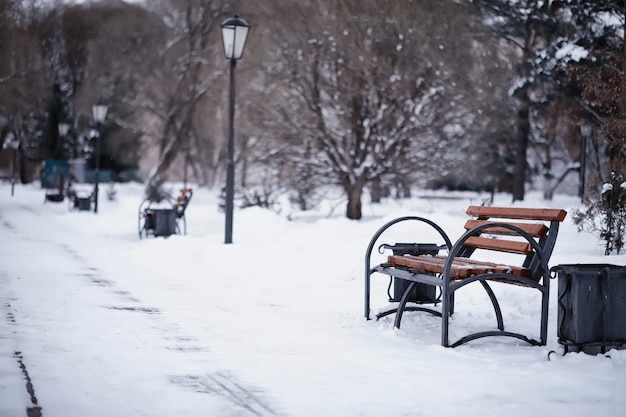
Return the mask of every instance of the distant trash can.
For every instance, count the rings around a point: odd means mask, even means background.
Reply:
[[[91,209],[91,198],[89,197],[76,197],[74,201],[74,208],[75,208],[80,211],[90,211]]]
[[[581,352],[592,354],[604,353],[613,348],[626,349],[626,267],[607,264],[571,264],[569,265],[557,265],[551,269],[558,274],[558,307],[557,330],[558,342],[563,345],[566,353],[570,351]]]
[[[176,213],[175,209],[152,209],[150,210],[153,214],[154,236],[157,237],[161,236],[166,237],[176,233]]]
[[[62,202],[64,199],[64,195],[61,193],[47,193],[45,196],[46,201],[55,202]]]

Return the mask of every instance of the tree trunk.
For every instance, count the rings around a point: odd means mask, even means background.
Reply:
[[[20,182],[23,184],[27,184],[32,182],[37,178],[37,174],[40,164],[29,161],[25,156],[21,150],[19,153],[19,161],[18,166]]]
[[[369,188],[370,190],[371,202],[374,203],[380,203],[382,196],[382,189],[381,182],[379,177],[378,177],[373,180],[372,181]]]
[[[550,142],[546,145],[545,160],[543,165],[544,189],[544,200],[552,201],[555,188],[553,184],[554,180],[554,176],[552,173],[552,160],[550,144],[554,141],[550,140]]]
[[[159,188],[166,179],[166,174],[169,168],[178,155],[180,148],[178,136],[174,133],[175,137],[172,137],[168,143],[163,148],[156,166],[147,181],[145,188],[145,196],[151,196],[158,192]]]
[[[517,147],[516,151],[513,184],[513,201],[524,200],[527,164],[527,150],[530,131],[530,104],[529,87],[525,86],[520,92],[517,119]],[[531,55],[534,41],[534,30],[532,21],[527,21],[525,25],[525,36],[522,54],[521,78],[528,81],[530,74],[528,61]],[[533,2],[529,0],[528,4]]]
[[[528,138],[530,133],[529,112],[529,106],[530,102],[527,91],[524,91],[523,96],[520,100],[520,106],[518,112],[518,122],[517,145],[515,160],[514,176],[513,181],[513,201],[524,201],[527,164],[527,155]]]
[[[361,199],[363,191],[364,185],[358,182],[345,188],[348,196],[347,213],[347,217],[350,219],[357,220],[362,217],[361,204]]]
[[[553,198],[554,191],[555,187],[553,185],[553,178],[552,174],[548,173],[547,172],[544,176],[543,192],[543,196],[545,200],[551,201]]]
[[[403,176],[402,187],[402,197],[406,199],[410,199],[412,197],[411,188],[411,184],[408,178],[408,174]]]

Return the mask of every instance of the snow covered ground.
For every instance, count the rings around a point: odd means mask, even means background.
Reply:
[[[280,215],[257,208],[235,211],[233,245],[223,245],[224,216],[219,211],[216,193],[197,188],[187,212],[188,235],[140,240],[137,231],[142,185],[117,185],[117,200],[108,202],[103,191],[98,213],[69,211],[66,203],[43,203],[44,192],[37,185],[17,186],[13,198],[7,182],[0,184],[0,417],[26,416],[26,408],[40,407],[44,417],[88,416],[92,417],[251,416],[525,416],[621,416],[626,408],[626,350],[595,356],[575,353],[547,356],[550,351],[563,352],[556,335],[556,280],[552,281],[548,346],[535,348],[511,338],[485,338],[451,350],[440,346],[439,319],[424,313],[406,313],[401,329],[393,329],[393,315],[378,321],[363,319],[363,256],[371,235],[388,220],[407,213],[433,219],[455,239],[462,233],[465,206],[488,197],[473,193],[457,194],[457,198],[419,198],[364,206],[364,219],[352,222],[343,217],[344,205],[303,213],[284,208]],[[578,233],[568,218],[562,227],[551,265],[574,263],[608,263],[626,266],[626,255],[606,257],[596,237]],[[535,292],[509,285],[495,288],[504,298],[505,325],[538,335],[538,300]],[[457,295],[456,313],[450,324],[453,337],[478,326],[491,326],[495,319],[479,285]],[[575,196],[559,196],[547,203],[531,193],[522,205],[562,208],[570,211],[580,202]],[[386,305],[387,278],[374,280],[373,305],[375,309]],[[421,241],[421,237],[399,230],[393,241]],[[494,205],[510,205],[510,195],[497,195]],[[27,391],[26,374],[34,388]]]

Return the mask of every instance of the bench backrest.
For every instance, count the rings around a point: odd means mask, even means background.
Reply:
[[[547,259],[551,256],[557,237],[559,225],[566,217],[568,212],[558,209],[518,208],[479,206],[469,206],[466,213],[474,218],[467,221],[464,229],[469,230],[486,223],[493,222],[504,223],[518,227],[534,238],[538,243]],[[536,272],[540,265],[540,259],[530,243],[514,231],[504,227],[491,227],[482,230],[479,235],[468,238],[460,255],[468,258],[476,249],[493,250],[503,252],[526,255],[522,266],[531,270],[531,275],[536,277]]]
[[[180,190],[180,194],[177,198],[174,207],[179,217],[184,215],[185,210],[191,199],[193,192],[191,188],[184,188]]]

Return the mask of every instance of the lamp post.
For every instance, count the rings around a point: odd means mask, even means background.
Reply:
[[[95,121],[96,121],[98,135],[97,133],[95,152],[95,168],[94,191],[94,213],[98,214],[98,203],[100,168],[100,148],[102,132],[102,124],[105,120],[108,109],[108,106],[102,103],[98,103],[92,107],[92,114]]]
[[[59,136],[59,139],[57,145],[57,149],[60,149],[59,153],[59,157],[66,159],[67,155],[66,151],[67,152],[65,140],[70,128],[70,124],[63,121],[58,123],[57,127]],[[64,188],[67,178],[64,177],[66,173],[63,169],[61,176],[59,184],[59,194],[64,194]]]
[[[70,124],[64,121],[63,122],[59,122],[57,126],[58,130],[59,138],[60,145],[63,150],[64,155],[62,156],[66,156],[65,153],[65,144],[64,142],[68,133],[70,128]]]
[[[250,25],[244,20],[235,15],[235,16],[224,21],[221,25],[221,30],[225,56],[230,62],[229,105],[228,149],[226,189],[225,214],[225,244],[232,244],[233,213],[234,199],[234,178],[235,174],[234,159],[234,122],[235,100],[235,74],[236,62],[242,58],[250,27]]]
[[[66,122],[60,122],[58,125],[58,131],[60,138],[65,138],[65,137],[68,133],[70,128],[70,124]]]
[[[7,140],[3,145],[3,148],[7,148],[12,150],[13,155],[12,156],[12,163],[11,184],[11,196],[14,196],[15,180],[16,169],[17,161],[17,153],[19,149],[20,142],[11,132]]]

